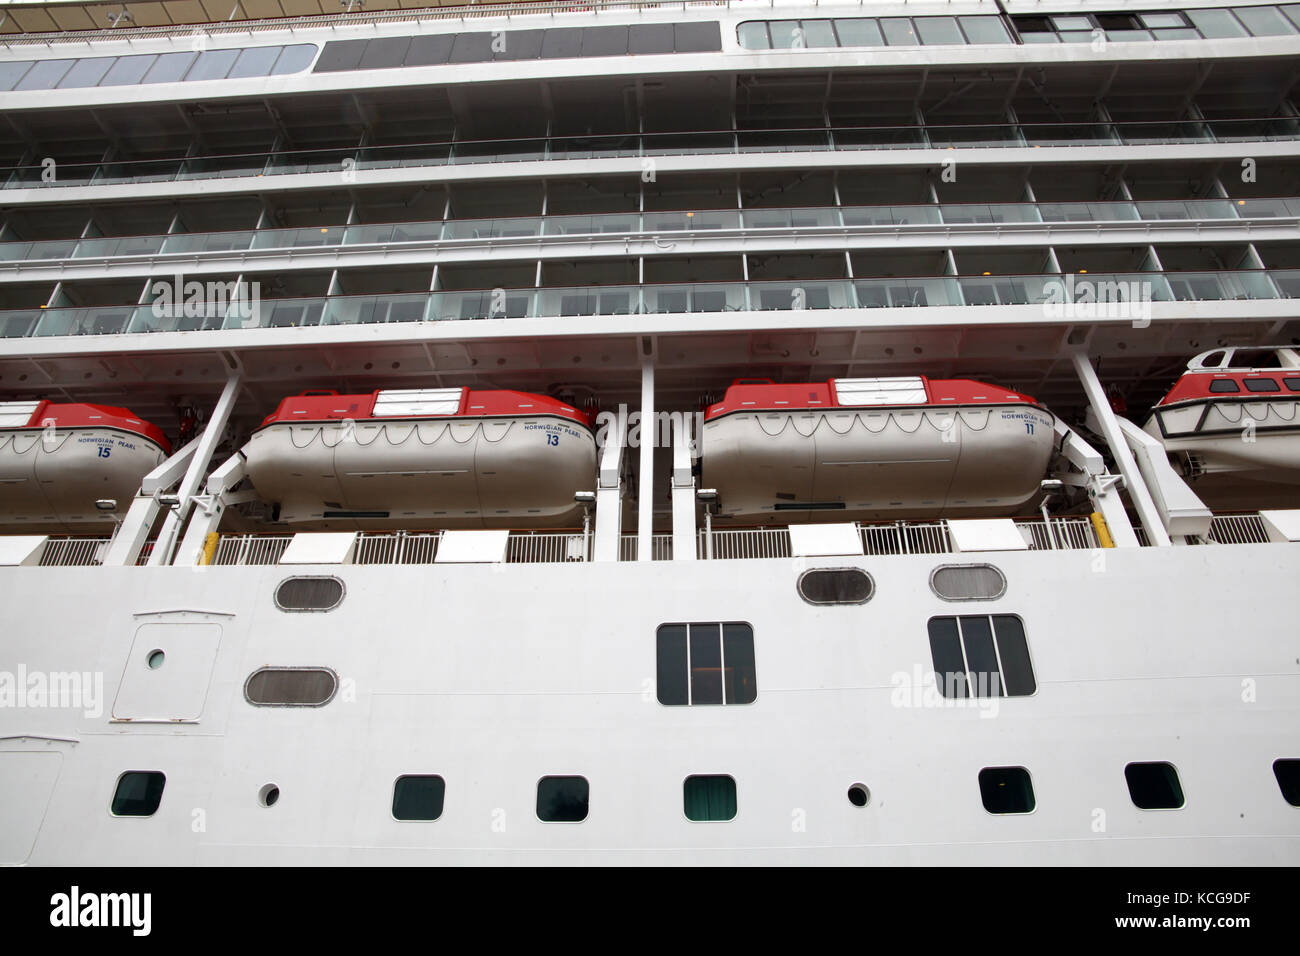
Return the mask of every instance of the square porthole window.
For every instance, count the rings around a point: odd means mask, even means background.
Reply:
[[[1012,615],[964,615],[934,617],[929,620],[928,627],[936,684],[944,697],[1006,697],[1029,696],[1036,692],[1036,682],[1028,649],[1024,626],[1019,617]]]
[[[1022,767],[985,768],[979,772],[978,779],[982,802],[985,810],[992,814],[1020,814],[1033,812],[1036,805],[1031,777],[1027,769]]]
[[[159,809],[165,785],[165,774],[157,771],[129,771],[122,774],[118,779],[111,805],[111,811],[114,816],[127,817],[150,817]]]
[[[577,823],[586,819],[589,809],[589,784],[586,778],[581,776],[546,776],[538,782],[537,791],[536,812],[540,821],[548,822]]]
[[[685,816],[693,822],[725,822],[735,818],[737,811],[736,785],[734,778],[728,775],[696,775],[685,778],[683,790]]]
[[[425,821],[437,820],[442,814],[445,794],[445,780],[439,775],[404,775],[397,778],[394,785],[392,807],[392,816],[398,820]]]
[[[1125,776],[1132,801],[1139,809],[1181,809],[1185,802],[1177,771],[1172,764],[1165,762],[1129,763],[1125,768]]]
[[[1273,765],[1273,770],[1283,797],[1291,806],[1300,807],[1300,759],[1283,758],[1275,761]]]
[[[656,646],[657,696],[660,703],[667,705],[750,704],[756,700],[756,677],[752,626],[746,623],[725,622],[719,623],[664,624],[658,628]]]

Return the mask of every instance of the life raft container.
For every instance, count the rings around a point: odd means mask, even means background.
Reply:
[[[1217,509],[1256,509],[1268,507],[1300,507],[1300,353],[1289,347],[1262,349],[1220,349],[1200,354],[1188,362],[1188,370],[1154,408],[1143,429],[1159,440],[1193,489],[1207,505]]]
[[[96,508],[96,501],[116,501],[118,515],[124,514],[146,474],[166,459],[172,448],[160,429],[121,407],[42,401],[0,402],[0,527],[7,533],[67,533],[112,531],[115,522],[112,511]]]
[[[582,523],[582,510],[574,494],[595,488],[596,447],[591,414],[551,398],[521,392],[446,388],[417,390],[384,390],[369,394],[306,393],[285,399],[242,448],[250,478],[260,498],[278,507],[278,520],[295,525],[337,529],[573,527]]]
[[[701,486],[718,491],[718,516],[725,521],[754,524],[1012,514],[1037,494],[1054,450],[1054,417],[1031,397],[996,386],[967,380],[930,380],[924,377],[836,379],[822,383],[794,384],[736,381],[721,401],[706,409],[701,449]]]

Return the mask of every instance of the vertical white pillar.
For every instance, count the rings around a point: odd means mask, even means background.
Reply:
[[[671,482],[673,561],[696,560],[696,498],[694,477],[692,473],[692,418],[690,413],[682,413],[679,417],[674,415],[672,421],[673,470]],[[702,436],[696,436],[697,441],[702,440]]]
[[[622,521],[622,485],[621,481],[622,457],[627,431],[626,406],[620,406],[620,410],[613,423],[608,426],[604,447],[600,449],[597,491],[595,536],[592,561],[619,561]]]
[[[647,358],[642,361],[642,386],[640,428],[640,447],[638,495],[638,542],[637,561],[648,561],[652,559],[652,544],[654,489],[653,463],[654,447],[658,439],[654,394],[654,368],[652,359]]]

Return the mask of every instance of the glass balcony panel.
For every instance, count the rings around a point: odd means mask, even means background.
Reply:
[[[67,258],[72,256],[77,245],[77,240],[39,240],[29,244],[29,258],[33,260],[54,260]]]
[[[0,313],[0,338],[20,338],[32,335],[44,313],[40,310],[23,310],[17,311]]]
[[[353,225],[345,228],[343,240],[343,245],[377,244],[393,240],[394,226],[391,224],[380,224],[368,225]]]

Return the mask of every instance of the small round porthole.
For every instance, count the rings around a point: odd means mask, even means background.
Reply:
[[[819,568],[806,571],[797,580],[797,589],[801,598],[808,603],[816,605],[861,605],[870,600],[874,593],[874,583],[869,574],[858,568]]]
[[[863,784],[859,783],[855,783],[848,790],[848,798],[850,803],[854,806],[859,808],[866,807],[870,799],[870,790]]]
[[[971,564],[967,565],[943,565],[935,568],[931,575],[930,584],[932,591],[941,599],[947,601],[964,601],[997,600],[1005,594],[1007,585],[1006,578],[998,568],[988,564]]]
[[[277,587],[275,593],[275,604],[279,610],[289,612],[324,612],[332,610],[340,605],[344,597],[344,585],[340,579],[330,576],[296,576],[283,580]]]
[[[274,784],[265,784],[259,791],[258,796],[259,804],[264,807],[268,808],[273,806],[277,803],[280,796],[280,788]]]
[[[147,654],[146,662],[149,669],[156,670],[162,666],[165,660],[165,653],[160,649],[155,649]]]

